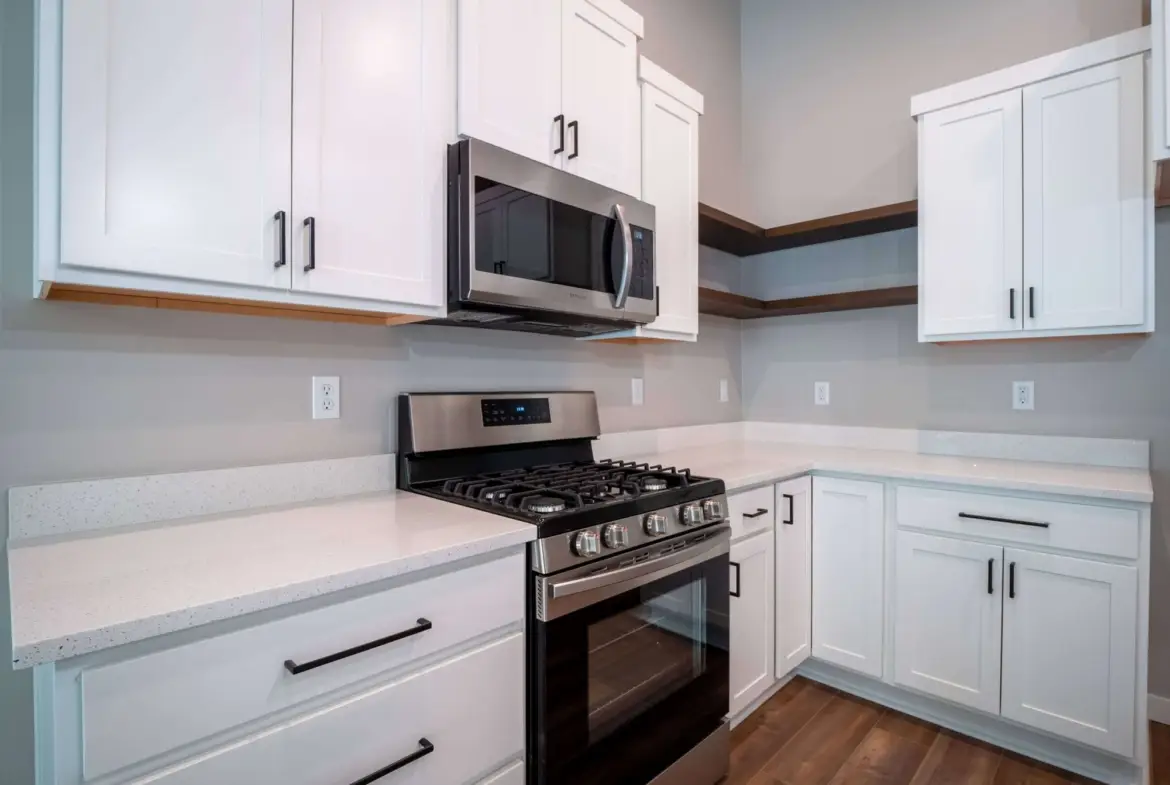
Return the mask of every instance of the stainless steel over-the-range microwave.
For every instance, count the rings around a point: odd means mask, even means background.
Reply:
[[[445,323],[577,336],[598,335],[652,322],[658,311],[654,253],[655,210],[651,205],[587,180],[477,140],[464,140],[448,148],[448,316]]]

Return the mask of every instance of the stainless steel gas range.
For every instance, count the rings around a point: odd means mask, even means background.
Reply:
[[[594,393],[407,394],[400,397],[398,420],[398,487],[532,523],[538,534],[529,551],[528,626],[528,785],[649,785],[712,785],[728,771],[729,530],[724,483],[672,467],[593,459],[592,442],[601,433]]]

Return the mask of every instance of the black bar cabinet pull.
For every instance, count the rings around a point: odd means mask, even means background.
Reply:
[[[994,570],[994,558],[988,560],[987,591],[990,596],[994,594],[993,576]]]
[[[1012,562],[1009,566],[1009,598],[1015,599],[1015,569],[1016,563]]]
[[[562,154],[565,150],[565,116],[562,113],[554,118],[554,122],[558,124],[559,143],[558,147],[554,150],[554,154]]]
[[[349,785],[368,785],[426,756],[435,750],[435,746],[424,737],[418,740],[419,749],[379,770],[357,780]]]
[[[275,213],[274,219],[276,222],[279,235],[278,246],[278,259],[273,266],[277,268],[283,267],[287,263],[286,254],[286,212],[282,210]]]
[[[1014,287],[1009,290],[1009,317],[1012,321],[1016,318],[1015,311],[1015,301],[1016,291]]]
[[[730,566],[735,569],[735,590],[730,591],[730,597],[740,597],[740,564],[735,562],[729,562]]]
[[[432,623],[424,618],[419,618],[416,626],[380,639],[370,642],[305,663],[299,664],[291,660],[286,660],[284,666],[289,673],[296,675],[389,644],[424,632],[432,629]]]
[[[743,516],[745,518],[752,518],[752,519],[760,517],[766,514],[769,511],[765,508],[759,508],[753,513],[744,513]]]
[[[575,120],[568,123],[568,128],[573,130],[574,152],[568,156],[569,161],[579,156],[579,143],[580,133],[578,121]]]
[[[308,260],[304,267],[304,272],[308,272],[315,269],[315,217],[307,217],[303,222],[308,234],[308,241],[309,245],[308,256]]]
[[[782,494],[783,498],[787,500],[788,504],[788,514],[787,519],[782,521],[783,524],[792,525],[794,524],[794,496],[790,494]]]
[[[1029,314],[1030,318],[1035,318],[1035,287],[1030,285],[1029,290]]]
[[[1051,524],[1044,522],[1038,522],[1007,518],[1002,517],[990,516],[960,512],[957,517],[967,519],[1006,523],[1037,528],[1049,528]]]

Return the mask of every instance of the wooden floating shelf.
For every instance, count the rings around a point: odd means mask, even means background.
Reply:
[[[701,203],[699,205],[699,243],[740,257],[751,256],[804,246],[881,233],[917,226],[918,220],[917,199],[909,201],[766,229]]]
[[[904,286],[861,291],[766,301],[737,294],[704,288],[699,289],[699,313],[739,319],[753,319],[793,315],[823,313],[916,304],[918,300],[918,286]]]

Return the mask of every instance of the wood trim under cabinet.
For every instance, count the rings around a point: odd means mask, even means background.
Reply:
[[[750,319],[856,310],[917,304],[919,288],[915,285],[765,301],[733,293],[700,288],[700,313],[738,319]]]
[[[394,326],[428,320],[427,316],[323,308],[296,304],[278,304],[205,296],[151,292],[103,287],[56,283],[43,288],[44,299],[51,301],[80,302],[124,306],[270,317],[315,321],[360,324],[375,326]]]

